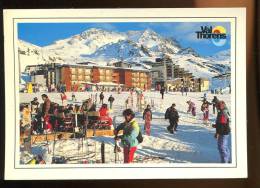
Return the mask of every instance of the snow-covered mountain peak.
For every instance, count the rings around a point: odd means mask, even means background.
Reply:
[[[189,47],[182,49],[177,53],[184,55],[192,55],[196,57],[199,57],[199,55],[193,48]]]
[[[80,35],[83,39],[87,39],[91,38],[94,39],[98,37],[98,36],[101,37],[110,37],[110,38],[114,36],[114,37],[118,37],[125,38],[122,34],[116,32],[110,31],[105,30],[97,28],[92,28],[90,29],[89,29],[85,31],[83,31]]]
[[[230,61],[231,53],[229,48],[228,50],[224,50],[216,53],[216,54],[213,55],[208,57],[210,59],[212,59],[218,61]]]

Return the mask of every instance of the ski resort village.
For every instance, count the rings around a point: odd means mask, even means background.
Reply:
[[[174,37],[166,37],[151,29],[119,31],[114,31],[97,28],[89,28],[84,31],[66,38],[53,41],[50,45],[41,46],[22,38],[18,40],[19,88],[20,116],[19,131],[16,139],[19,140],[19,154],[20,165],[30,166],[58,164],[80,164],[87,167],[99,163],[113,164],[138,163],[142,164],[209,163],[232,163],[232,150],[231,139],[233,127],[231,125],[231,64],[230,49],[218,51],[212,55],[201,55],[192,47],[183,47]]]

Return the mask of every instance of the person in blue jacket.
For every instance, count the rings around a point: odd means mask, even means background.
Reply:
[[[140,128],[137,121],[134,119],[135,115],[135,114],[132,109],[127,109],[123,111],[123,115],[125,119],[125,122],[120,124],[115,130],[114,132],[115,136],[116,141],[117,140],[121,138],[121,140],[124,150],[124,163],[130,163],[132,162],[134,158],[134,154],[137,149],[138,142],[137,137],[139,133],[140,129]],[[118,134],[120,130],[123,130],[123,134],[122,136],[118,136]]]

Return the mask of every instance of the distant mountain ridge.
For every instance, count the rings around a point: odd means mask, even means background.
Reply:
[[[178,42],[173,38],[167,38],[163,37],[151,29],[147,29],[142,31],[135,31],[121,32],[107,31],[102,29],[92,28],[65,39],[59,40],[48,46],[40,47],[21,40],[18,41],[21,66],[22,70],[28,65],[50,63],[73,64],[83,62],[91,62],[102,65],[111,65],[117,61],[136,62],[145,64],[146,61],[155,62],[156,58],[168,55],[173,61],[173,62],[198,77],[206,77],[210,78],[217,75],[230,71],[230,51],[224,51],[209,57],[202,57],[193,48],[182,48]]]

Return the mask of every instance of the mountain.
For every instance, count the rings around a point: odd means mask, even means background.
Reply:
[[[231,56],[230,49],[226,50],[225,50],[218,52],[215,54],[211,56],[206,57],[211,60],[217,61],[221,61],[230,62],[231,60]]]
[[[192,54],[194,56],[199,57],[199,54],[193,49],[189,47],[187,48],[182,49],[177,53],[183,55]]]
[[[19,48],[19,54],[21,65],[21,70],[24,71],[25,66],[28,65],[50,63],[72,64],[89,61],[97,64],[106,65],[111,65],[117,61],[125,61],[129,63],[138,63],[145,66],[148,61],[150,66],[152,61],[154,63],[156,58],[161,58],[167,55],[174,61],[172,62],[192,73],[197,77],[205,77],[210,78],[230,71],[230,51],[224,51],[209,57],[202,57],[193,48],[182,48],[178,42],[173,38],[167,38],[163,37],[151,29],[147,29],[142,31],[130,31],[123,33],[103,30],[101,29],[92,28],[83,32],[65,39],[59,40],[48,46],[40,47],[29,43],[25,41],[19,40],[18,44]]]
[[[126,61],[131,59],[131,57],[139,57],[150,56],[150,55],[147,49],[145,49],[142,45],[141,47],[137,44],[134,42],[130,40],[122,40],[116,43],[112,43],[105,45],[100,48],[94,53],[90,55],[84,56],[83,54],[83,57],[87,57],[91,61],[95,60],[100,61],[113,61],[126,60]]]

